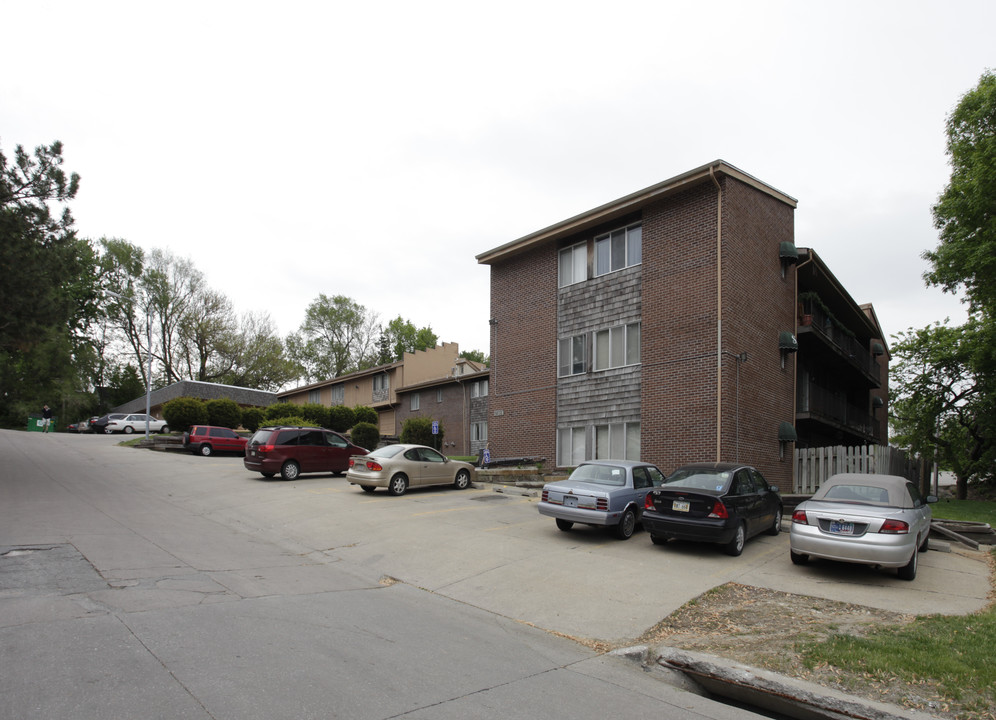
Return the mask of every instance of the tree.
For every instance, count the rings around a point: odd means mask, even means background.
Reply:
[[[952,170],[950,181],[933,209],[935,227],[940,231],[940,243],[936,249],[922,254],[933,266],[925,275],[928,283],[941,286],[946,292],[954,292],[963,286],[971,307],[987,310],[991,317],[996,317],[996,75],[987,70],[981,77],[977,87],[965,94],[947,121],[947,152]]]
[[[241,320],[239,329],[232,342],[225,350],[231,354],[228,358],[230,369],[218,379],[220,383],[271,391],[276,391],[303,374],[303,369],[286,355],[284,341],[279,337],[271,318],[265,313],[246,313]]]
[[[483,351],[477,350],[472,350],[470,351],[462,351],[459,355],[459,357],[488,366],[490,365],[490,361]]]
[[[996,357],[993,324],[971,319],[965,325],[952,327],[939,323],[927,328],[900,333],[892,351],[898,360],[889,371],[898,390],[890,408],[890,418],[894,431],[893,440],[926,458],[933,457],[936,449],[939,464],[956,475],[958,499],[967,497],[968,483],[973,480],[992,480],[996,465],[996,393],[992,384],[996,378]]]
[[[96,362],[97,355],[90,344],[89,330],[99,315],[96,292],[95,253],[89,242],[76,236],[68,206],[55,218],[49,204],[66,204],[76,196],[81,181],[76,173],[69,175],[63,170],[62,145],[57,142],[35,148],[33,156],[17,145],[12,162],[0,151],[0,267],[5,268],[0,290],[0,417],[7,424],[20,424],[28,412],[46,402],[64,414],[76,404],[76,396],[87,387],[83,373]]]
[[[288,336],[286,345],[289,356],[303,368],[306,377],[310,382],[337,377],[347,372],[372,366],[376,362],[375,339],[376,316],[367,316],[366,308],[347,297],[338,295],[331,298],[321,293],[307,308],[304,321],[297,332]]]
[[[392,355],[388,362],[398,361],[402,359],[405,353],[413,353],[420,350],[424,350],[437,346],[438,338],[430,327],[418,328],[412,323],[400,316],[390,321],[382,333],[381,342],[389,347]],[[382,339],[386,337],[386,344]]]

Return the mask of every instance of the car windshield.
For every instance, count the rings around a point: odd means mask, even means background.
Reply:
[[[827,501],[842,502],[860,504],[889,505],[889,491],[885,488],[856,484],[839,484],[828,487],[819,499]]]
[[[691,489],[710,490],[721,492],[725,491],[729,486],[732,475],[732,471],[724,471],[687,468],[689,469],[679,469],[666,479],[665,486],[672,487],[682,487]]]
[[[624,486],[626,482],[626,472],[625,468],[605,465],[593,465],[581,465],[572,473],[569,479],[572,481],[578,481],[613,486]]]
[[[404,446],[400,445],[389,445],[376,449],[367,455],[371,457],[392,458],[400,453],[404,450]]]

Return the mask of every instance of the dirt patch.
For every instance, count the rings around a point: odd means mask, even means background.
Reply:
[[[729,583],[705,593],[679,609],[640,638],[640,642],[653,646],[661,645],[707,653],[748,665],[773,671],[874,700],[923,711],[938,717],[965,720],[972,718],[996,720],[996,711],[980,714],[968,712],[926,683],[909,683],[897,678],[883,679],[845,672],[830,666],[805,667],[796,645],[802,641],[821,640],[837,633],[861,637],[877,626],[909,624],[915,616],[808,596],[797,595],[733,583]]]

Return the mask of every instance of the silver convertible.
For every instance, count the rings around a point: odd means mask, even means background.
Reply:
[[[916,577],[918,552],[927,551],[932,512],[928,504],[938,500],[933,496],[923,497],[915,485],[902,477],[876,474],[845,473],[835,475],[828,479],[810,499],[797,506],[793,514],[790,532],[790,556],[793,563],[802,564],[812,557],[898,569],[898,577],[911,581]]]
[[[561,531],[569,531],[575,523],[606,527],[612,527],[617,537],[627,539],[632,535],[642,515],[646,495],[652,488],[663,484],[664,474],[655,466],[644,462],[604,460],[584,462],[578,466],[566,480],[545,485],[538,507],[540,514],[555,518],[557,526]]]

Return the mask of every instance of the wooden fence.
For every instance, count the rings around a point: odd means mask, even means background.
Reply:
[[[919,485],[921,481],[923,461],[899,449],[886,446],[869,445],[856,447],[834,446],[799,449],[795,450],[794,483],[793,493],[797,494],[810,495],[819,487],[822,482],[834,474],[847,472],[889,474],[902,476]]]

